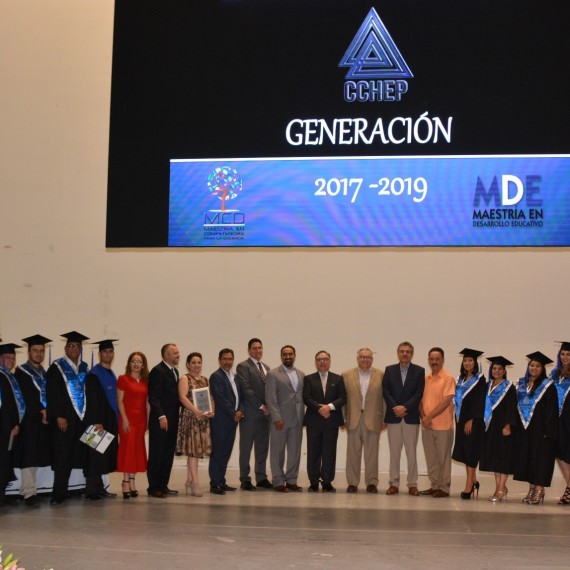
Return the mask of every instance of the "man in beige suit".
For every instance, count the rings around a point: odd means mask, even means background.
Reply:
[[[343,373],[347,397],[345,409],[345,423],[347,431],[347,452],[346,475],[348,484],[347,493],[356,493],[360,480],[362,451],[364,455],[366,490],[369,493],[377,493],[378,477],[378,465],[379,443],[381,430],[386,427],[383,423],[385,412],[382,384],[383,372],[372,367],[373,359],[373,352],[368,348],[361,348],[357,353],[357,367]]]

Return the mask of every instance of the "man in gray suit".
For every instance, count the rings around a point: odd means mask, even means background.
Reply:
[[[297,485],[300,461],[304,411],[303,394],[303,387],[304,373],[294,367],[296,352],[294,347],[287,345],[281,349],[282,365],[270,371],[267,377],[265,386],[266,402],[269,408],[272,422],[270,436],[270,460],[274,489],[279,492],[302,491],[301,487]],[[287,467],[284,473],[285,453],[287,451]]]
[[[248,343],[248,350],[249,358],[237,365],[237,375],[244,394],[245,415],[239,425],[240,437],[240,453],[239,457],[241,490],[254,491],[258,488],[272,488],[273,486],[267,477],[266,464],[269,448],[270,420],[269,411],[265,399],[265,385],[269,367],[261,361],[263,354],[263,346],[261,340],[257,338],[251,338]],[[254,470],[257,484],[253,486],[250,475],[250,460],[252,448],[254,448],[255,458]]]

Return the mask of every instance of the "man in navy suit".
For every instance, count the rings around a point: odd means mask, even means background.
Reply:
[[[168,495],[177,495],[178,491],[168,489],[168,483],[170,478],[176,446],[180,405],[178,393],[178,371],[175,367],[179,364],[180,354],[179,350],[175,344],[170,343],[164,345],[161,350],[162,361],[150,371],[148,381],[148,401],[150,406],[149,423],[149,451],[147,472],[149,497],[164,498]]]
[[[220,350],[218,360],[221,367],[210,376],[209,382],[211,395],[215,405],[215,415],[210,421],[212,441],[212,451],[209,462],[210,492],[214,494],[225,495],[226,491],[236,491],[235,487],[227,485],[225,477],[228,463],[232,452],[238,424],[244,416],[244,409],[243,396],[240,384],[232,369],[234,361],[234,353],[232,349],[225,348]]]
[[[389,484],[386,494],[393,495],[399,493],[400,473],[400,462],[402,447],[405,447],[408,471],[407,482],[409,495],[419,496],[417,485],[418,472],[416,452],[420,425],[419,404],[422,398],[425,382],[425,369],[411,362],[414,351],[413,345],[406,341],[398,345],[397,352],[399,363],[394,365],[387,366],[384,373],[383,389],[386,408],[385,423],[387,424],[390,455]]]
[[[331,357],[327,351],[321,350],[315,356],[316,372],[305,377],[303,387],[303,398],[306,408],[304,423],[307,429],[307,470],[310,482],[309,492],[317,492],[321,481],[323,492],[335,492],[336,490],[332,485],[335,475],[337,442],[339,426],[344,425],[342,408],[346,402],[346,392],[343,377],[329,371],[331,364]]]

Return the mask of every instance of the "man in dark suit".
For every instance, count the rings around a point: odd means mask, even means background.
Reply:
[[[212,451],[209,462],[210,492],[219,495],[225,495],[226,491],[235,491],[236,488],[227,485],[225,475],[235,440],[237,426],[244,415],[244,409],[243,396],[240,384],[232,369],[234,361],[234,353],[232,349],[226,348],[219,351],[219,359],[220,368],[211,375],[209,381],[211,395],[215,405],[215,415],[210,421],[212,444]]]
[[[406,450],[408,472],[407,481],[409,495],[419,496],[417,485],[418,470],[416,453],[420,422],[419,411],[419,404],[422,398],[425,382],[425,369],[411,362],[415,347],[406,341],[398,345],[397,352],[399,363],[394,365],[386,366],[383,384],[386,407],[385,423],[387,424],[390,453],[389,487],[386,492],[387,496],[399,493],[400,471],[400,462],[402,447]]]
[[[254,492],[256,488],[273,488],[267,477],[266,465],[269,448],[270,421],[269,410],[265,402],[265,383],[269,367],[261,361],[263,354],[263,344],[258,338],[252,338],[248,343],[248,350],[249,358],[237,365],[237,375],[244,395],[245,415],[239,425],[240,437],[240,453],[239,457],[241,489]],[[252,448],[254,447],[256,487],[252,484],[250,474],[250,460]]]
[[[178,380],[179,376],[177,368],[181,354],[175,344],[170,343],[164,345],[161,350],[162,361],[151,370],[148,380],[148,399],[150,406],[149,423],[149,452],[147,472],[149,497],[164,498],[168,495],[175,495],[179,492],[169,489],[168,484],[172,468],[176,444],[180,405],[178,393]]]
[[[315,357],[316,372],[305,377],[303,387],[303,398],[306,408],[304,423],[307,429],[307,470],[310,482],[309,492],[318,492],[320,480],[324,492],[335,492],[336,490],[332,485],[335,476],[336,456],[338,433],[339,427],[344,425],[342,408],[346,402],[346,391],[342,377],[329,371],[331,364],[330,354],[323,350],[317,353]]]

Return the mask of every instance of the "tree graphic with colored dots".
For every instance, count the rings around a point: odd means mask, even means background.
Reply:
[[[237,171],[230,166],[224,165],[215,168],[213,172],[208,177],[207,185],[212,195],[218,197],[222,202],[221,210],[226,211],[226,200],[230,200],[235,199],[242,190],[243,186],[241,177]]]

